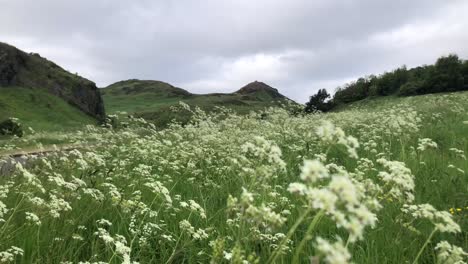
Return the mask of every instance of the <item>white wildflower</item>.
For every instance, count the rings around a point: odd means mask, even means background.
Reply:
[[[468,257],[468,253],[464,252],[462,248],[455,246],[452,245],[446,241],[441,241],[436,245],[435,249],[437,252],[437,263],[440,264],[460,264],[467,263],[463,261]]]
[[[39,218],[36,214],[30,212],[26,212],[26,217],[25,217],[27,221],[35,225],[41,225],[41,222]]]
[[[350,263],[351,258],[351,254],[350,254],[339,237],[336,242],[332,243],[318,236],[315,243],[315,247],[319,256],[323,259],[325,263],[332,264],[343,264]]]
[[[320,161],[316,160],[306,160],[303,165],[302,168],[300,176],[301,179],[306,182],[314,183],[322,179],[328,178],[329,174],[327,169]]]

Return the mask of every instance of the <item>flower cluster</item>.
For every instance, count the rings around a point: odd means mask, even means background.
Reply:
[[[468,256],[468,253],[464,252],[462,248],[455,246],[452,245],[446,241],[441,241],[436,245],[435,249],[437,252],[437,259],[438,263],[442,264],[460,264],[467,263],[463,261],[466,260]]]

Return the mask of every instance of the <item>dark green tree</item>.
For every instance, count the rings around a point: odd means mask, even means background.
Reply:
[[[309,102],[307,102],[304,111],[307,113],[315,112],[316,111],[320,111],[324,112],[329,111],[332,107],[332,102],[328,101],[327,103],[327,99],[331,98],[330,94],[325,90],[327,89],[320,89],[315,95],[311,96],[310,97]]]

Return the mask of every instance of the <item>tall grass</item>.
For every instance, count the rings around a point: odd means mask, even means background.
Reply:
[[[141,120],[124,129],[115,130],[88,127],[79,137],[99,139],[93,151],[74,151],[53,154],[45,158],[31,161],[32,166],[26,169],[19,165],[13,175],[0,179],[0,261],[46,263],[108,262],[113,263],[311,263],[432,263],[454,263],[460,258],[466,260],[462,250],[468,248],[468,176],[468,163],[464,154],[468,152],[468,92],[400,99],[390,98],[353,106],[335,113],[298,116],[281,109],[271,109],[242,117],[228,112],[209,115],[194,109],[192,123],[185,126],[173,124],[162,132]]]

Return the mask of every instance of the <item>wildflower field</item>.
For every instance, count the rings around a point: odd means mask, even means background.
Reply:
[[[44,157],[31,157],[25,166],[18,163],[11,174],[0,177],[0,263],[364,263],[463,263],[467,262],[468,235],[468,92],[403,98],[385,98],[357,103],[332,113],[303,115],[279,108],[273,108],[247,115],[238,115],[225,109],[209,114],[182,104],[179,111],[193,111],[193,119],[187,126],[174,123],[162,131],[141,119],[129,119],[127,125],[116,128],[87,127],[79,132],[61,135],[71,141],[83,144],[90,143],[88,148],[54,153]],[[14,138],[8,148],[25,142]]]

